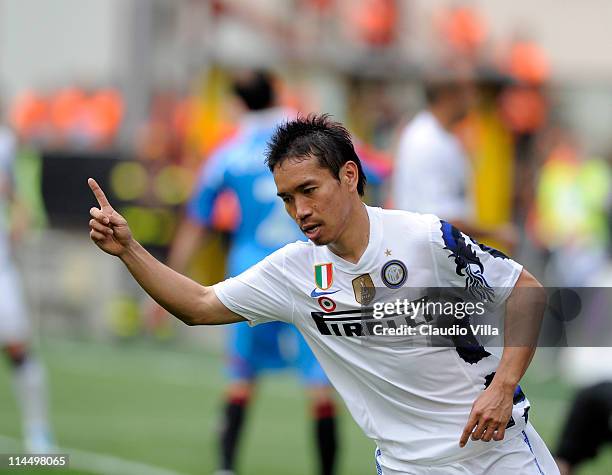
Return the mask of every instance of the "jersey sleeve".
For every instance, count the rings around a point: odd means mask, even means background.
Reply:
[[[523,267],[500,251],[480,243],[460,231],[451,224],[432,216],[430,227],[430,242],[436,275],[439,287],[458,287],[463,286],[473,297],[488,302],[490,306],[496,307],[502,304],[508,298],[522,271]]]
[[[221,302],[230,310],[246,318],[251,326],[273,321],[283,321],[289,323],[293,321],[294,302],[285,275],[286,251],[283,247],[236,277],[230,278],[213,286],[214,291]]]
[[[209,158],[202,169],[193,194],[187,205],[187,216],[192,220],[204,226],[211,226],[215,200],[227,185],[227,162],[225,154],[221,152],[217,152]]]

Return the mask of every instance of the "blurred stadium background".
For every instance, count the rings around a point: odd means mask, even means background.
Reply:
[[[458,131],[474,165],[475,202],[479,224],[486,227],[512,220],[520,229],[521,240],[513,255],[547,285],[604,285],[612,280],[610,256],[612,125],[612,34],[604,21],[612,17],[612,3],[602,0],[575,2],[536,1],[354,0],[4,0],[0,1],[0,76],[3,116],[18,136],[17,181],[19,194],[27,204],[32,228],[15,253],[25,281],[38,351],[47,367],[51,392],[51,416],[58,444],[73,455],[73,473],[208,473],[214,469],[214,436],[223,385],[222,329],[187,328],[173,322],[152,328],[143,317],[146,300],[119,263],[101,254],[88,240],[88,210],[94,203],[85,178],[95,176],[135,230],[136,237],[160,258],[164,256],[200,165],[235,128],[236,108],[226,93],[231,72],[243,68],[268,68],[277,74],[283,104],[304,112],[324,110],[348,125],[363,148],[366,158],[382,177],[367,194],[370,204],[388,204],[385,178],[391,173],[399,130],[423,104],[422,72],[456,58],[478,65],[480,95],[491,98],[491,108],[475,109]],[[314,449],[305,429],[308,422],[300,388],[290,375],[266,379],[246,433],[240,462],[241,474],[306,474],[314,471]],[[612,368],[576,369],[566,351],[541,349],[524,385],[533,407],[531,418],[553,451],[571,398],[579,385],[612,376]],[[232,222],[223,203],[218,207],[218,234],[200,250],[190,275],[209,284],[223,277],[223,253]],[[344,412],[342,419],[340,474],[373,473],[373,447]],[[0,453],[20,450],[21,431],[7,366],[0,366]],[[584,475],[612,473],[612,452],[608,450],[578,472]]]

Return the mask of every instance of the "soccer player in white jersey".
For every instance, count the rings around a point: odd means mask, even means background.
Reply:
[[[378,444],[375,454],[378,474],[390,475],[407,474],[558,474],[556,466],[543,441],[527,421],[528,401],[518,385],[534,354],[534,344],[510,345],[506,340],[501,357],[478,345],[437,347],[394,344],[370,344],[361,318],[375,288],[403,290],[451,287],[485,292],[489,305],[506,306],[504,329],[519,327],[539,328],[542,311],[539,299],[518,299],[518,292],[528,287],[540,289],[539,283],[521,266],[495,250],[482,246],[435,216],[367,207],[361,200],[366,180],[347,130],[324,115],[298,119],[282,125],[271,140],[267,161],[275,179],[278,195],[309,241],[289,244],[240,275],[210,287],[201,286],[158,262],[133,239],[127,221],[112,208],[96,181],[88,180],[100,207],[91,209],[90,237],[103,251],[119,257],[142,287],[168,311],[189,325],[210,325],[246,321],[254,325],[278,319],[295,325],[305,338],[362,430]]]
[[[8,359],[12,369],[14,388],[17,400],[22,412],[25,449],[32,453],[49,453],[53,448],[47,417],[46,388],[44,370],[29,349],[30,328],[22,290],[18,274],[11,258],[11,244],[18,241],[23,231],[23,221],[22,211],[18,207],[14,189],[13,166],[16,148],[16,140],[14,135],[8,128],[0,127],[0,347]]]

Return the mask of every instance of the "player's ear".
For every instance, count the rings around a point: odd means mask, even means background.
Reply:
[[[340,171],[340,179],[342,183],[347,185],[350,191],[354,191],[357,189],[358,177],[358,169],[356,163],[352,161],[347,161],[342,167]]]

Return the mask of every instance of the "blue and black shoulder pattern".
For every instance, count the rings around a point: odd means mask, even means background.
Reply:
[[[498,258],[506,260],[510,258],[504,253],[503,252],[479,242],[475,239],[471,238],[473,242],[477,244],[481,250],[488,253],[495,258]]]
[[[465,289],[469,291],[474,297],[486,300],[492,300],[494,295],[494,291],[487,281],[484,275],[484,266],[471,244],[467,242],[464,236],[456,227],[445,221],[440,220],[442,236],[446,249],[450,251],[449,257],[454,259],[456,274],[466,278]],[[493,255],[492,251],[503,254],[491,248],[491,251],[485,249],[479,244],[480,249]]]

